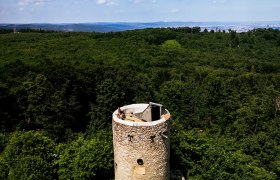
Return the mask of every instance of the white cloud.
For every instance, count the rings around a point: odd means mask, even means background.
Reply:
[[[141,3],[157,3],[157,0],[134,0],[133,2],[136,4]]]
[[[19,6],[25,6],[29,4],[32,0],[20,0],[18,3]]]
[[[31,4],[32,5],[42,5],[48,0],[19,0],[18,5],[21,6],[26,6]]]
[[[103,4],[107,3],[107,0],[97,0],[97,2],[96,0],[97,4]]]
[[[19,0],[18,2],[19,10],[24,10],[26,6],[32,5],[35,6],[40,6],[44,5],[46,1],[49,1],[47,0]]]
[[[211,1],[215,4],[218,3],[222,4],[227,3],[227,0],[215,0]]]
[[[113,0],[96,0],[96,3],[100,5],[104,5],[102,4],[109,6],[118,5],[116,4],[118,3]]]

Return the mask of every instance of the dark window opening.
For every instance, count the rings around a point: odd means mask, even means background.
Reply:
[[[161,111],[161,107],[159,106],[154,105],[150,106],[152,107],[152,121],[158,120],[162,117],[159,116],[161,116],[161,112],[159,111]]]
[[[149,137],[151,138],[151,142],[154,142],[154,140],[156,136],[154,135]]]
[[[139,165],[143,165],[144,163],[142,159],[137,159],[138,166]]]
[[[133,137],[132,135],[128,135],[129,141],[132,141]]]

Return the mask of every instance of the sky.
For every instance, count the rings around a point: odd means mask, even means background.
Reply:
[[[0,23],[77,23],[100,22],[146,22],[169,21],[182,21],[205,22],[241,22],[264,21],[280,21],[280,0],[0,0]]]

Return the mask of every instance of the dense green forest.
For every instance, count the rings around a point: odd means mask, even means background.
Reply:
[[[65,33],[61,32],[25,31],[18,33],[7,31],[0,31],[0,179],[41,179],[114,179],[111,121],[112,112],[119,107],[127,104],[157,102],[165,105],[172,115],[171,126],[171,172],[180,172],[188,179],[280,179],[280,31],[271,29],[257,29],[245,33],[202,31],[198,27],[192,28],[180,28],[149,29],[110,33]]]

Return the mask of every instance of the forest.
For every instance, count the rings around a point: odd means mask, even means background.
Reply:
[[[0,179],[20,180],[65,179],[114,179],[114,167],[111,126],[112,120],[112,112],[118,108],[127,104],[156,102],[164,105],[171,112],[171,172],[181,174],[187,179],[280,179],[280,31],[271,29],[257,29],[242,33],[201,30],[199,27],[165,28],[147,29],[108,33],[59,32],[36,30],[23,30],[17,33],[7,30],[0,31]]]

